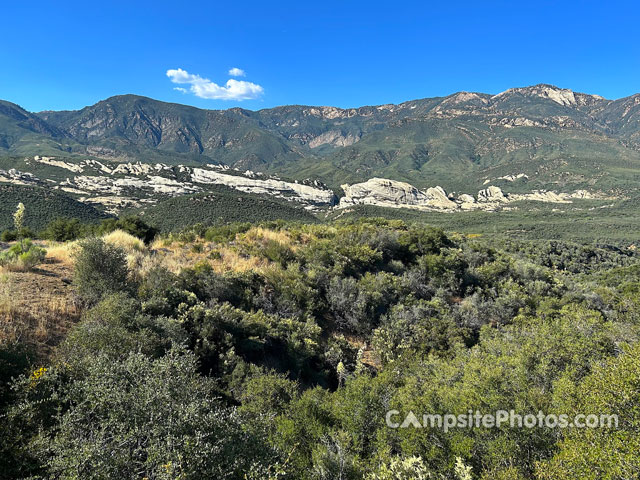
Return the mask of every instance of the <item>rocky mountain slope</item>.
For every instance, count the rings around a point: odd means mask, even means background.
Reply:
[[[445,97],[409,101],[398,105],[385,105],[346,109],[331,107],[287,106],[256,111],[235,108],[227,110],[206,110],[129,95],[113,97],[78,111],[29,113],[7,102],[0,103],[0,151],[10,154],[57,155],[61,153],[130,161],[177,163],[223,163],[235,168],[284,173],[295,178],[315,177],[336,187],[346,180],[352,182],[365,181],[375,176],[413,182],[422,188],[437,183],[449,183],[448,188],[459,189],[462,185],[478,187],[487,171],[499,169],[500,176],[514,172],[501,170],[506,165],[527,164],[533,178],[542,163],[576,161],[589,171],[606,162],[635,167],[640,161],[640,94],[614,101],[547,85],[511,89],[496,95],[462,92]],[[564,181],[552,175],[559,173],[556,165],[551,172],[538,172],[541,184]],[[461,172],[465,173],[463,182],[458,178]]]
[[[182,195],[207,192],[211,185],[224,185],[242,192],[263,194],[291,200],[304,209],[346,208],[356,205],[401,206],[422,210],[489,210],[509,208],[513,202],[530,201],[565,203],[580,199],[615,199],[635,197],[640,185],[640,95],[613,100],[546,85],[510,89],[497,95],[461,92],[445,97],[409,101],[401,104],[342,109],[333,107],[287,106],[257,111],[238,109],[206,110],[130,95],[113,97],[78,111],[31,113],[9,102],[0,102],[0,183],[52,187],[112,213]]]

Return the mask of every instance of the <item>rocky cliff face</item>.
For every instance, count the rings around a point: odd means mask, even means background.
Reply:
[[[341,208],[359,204],[384,205],[404,205],[408,206],[417,205],[426,205],[429,199],[426,194],[411,185],[407,183],[387,179],[373,178],[366,182],[350,185],[346,184],[342,186],[345,195],[340,202]]]

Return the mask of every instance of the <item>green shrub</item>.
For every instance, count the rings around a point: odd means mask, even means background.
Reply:
[[[46,256],[46,250],[33,244],[30,240],[24,240],[12,246],[0,254],[0,266],[4,266],[11,270],[20,271],[28,271],[33,269],[34,267],[43,262]]]
[[[252,227],[252,223],[231,223],[233,224],[210,227],[205,232],[204,237],[207,241],[220,243],[234,240],[237,234],[247,232]]]
[[[130,290],[130,286],[127,281],[128,271],[126,255],[123,249],[106,243],[100,238],[91,238],[80,242],[80,248],[75,256],[74,283],[76,287],[76,291],[81,300],[87,304],[92,305],[97,303],[105,297],[111,294]]]
[[[82,322],[73,328],[58,349],[59,356],[70,364],[88,361],[100,352],[114,359],[125,359],[130,352],[141,352],[148,356],[159,356],[166,352],[173,343],[180,343],[185,339],[179,323],[165,317],[153,317],[142,314],[139,302],[125,293],[118,293],[107,297],[85,312]]]
[[[233,410],[225,406],[214,395],[214,382],[198,375],[196,358],[191,354],[173,351],[159,359],[151,359],[140,353],[132,353],[121,361],[98,353],[81,372],[48,370],[35,382],[27,378],[24,387],[33,396],[48,384],[65,409],[60,414],[60,424],[53,430],[44,434],[35,447],[49,469],[59,480],[86,479],[159,479],[180,478],[185,480],[206,478],[227,479],[240,479],[251,467],[270,460],[274,452],[257,439],[244,433]],[[64,380],[65,375],[77,375],[70,383]]]
[[[12,230],[4,230],[0,236],[0,240],[4,242],[11,242],[17,240],[18,235],[16,231]]]
[[[73,241],[83,236],[85,232],[85,228],[78,219],[59,218],[49,223],[47,227],[41,234],[41,238],[61,242]]]

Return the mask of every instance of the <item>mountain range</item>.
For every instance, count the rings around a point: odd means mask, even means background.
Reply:
[[[496,95],[460,92],[448,96],[349,109],[293,105],[255,111],[240,109],[208,110],[131,95],[114,96],[77,111],[29,112],[15,104],[0,100],[0,193],[7,204],[0,223],[10,227],[12,208],[24,197],[41,199],[32,205],[47,205],[47,191],[58,191],[56,215],[67,206],[92,217],[130,212],[162,219],[162,208],[196,204],[202,212],[189,216],[190,221],[209,222],[213,210],[200,208],[211,200],[219,203],[215,218],[234,220],[234,205],[244,212],[285,212],[290,219],[322,214],[340,216],[361,208],[404,207],[422,212],[537,211],[543,201],[551,212],[572,210],[572,215],[610,215],[612,211],[631,212],[640,200],[640,93],[617,101],[543,84],[511,89]],[[53,216],[42,214],[37,223],[42,227]],[[170,222],[170,228],[179,228],[180,217]]]
[[[42,155],[181,164],[210,163],[224,164],[239,169],[276,173],[294,178],[317,178],[336,188],[343,182],[365,181],[374,176],[413,182],[419,188],[441,183],[453,190],[480,187],[487,178],[524,173],[536,187],[581,188],[587,186],[605,189],[624,185],[628,168],[634,170],[640,165],[640,95],[614,100],[545,85],[509,89],[497,95],[461,92],[449,96],[409,101],[401,104],[344,109],[332,107],[286,106],[256,111],[234,108],[226,110],[207,110],[130,95],[115,96],[77,111],[48,111],[32,113],[6,101],[0,102],[0,156]],[[615,179],[604,179],[597,174],[607,165]]]

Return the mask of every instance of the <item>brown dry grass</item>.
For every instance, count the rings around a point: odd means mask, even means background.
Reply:
[[[47,252],[47,259],[56,263],[65,264],[71,266],[73,262],[73,256],[77,246],[77,242],[57,243],[59,242],[50,242],[45,245]]]
[[[74,298],[70,282],[72,266],[67,260],[66,246],[48,253],[46,262],[32,271],[24,272],[10,272],[0,269],[0,344],[21,342],[31,346],[40,357],[46,358],[53,348],[65,335],[68,329],[79,319],[80,310]]]
[[[200,241],[195,243],[185,244],[176,241],[172,242],[166,239],[152,243],[150,255],[137,263],[147,266],[146,271],[152,265],[160,265],[177,274],[182,270],[204,262],[209,264],[216,272],[240,272],[261,270],[269,264],[267,260],[239,253],[234,247],[222,246],[209,242]]]
[[[288,232],[282,231],[276,231],[259,227],[253,227],[241,236],[245,240],[254,243],[261,243],[263,244],[267,241],[275,241],[283,245],[288,246],[292,246],[292,240]]]
[[[102,237],[105,242],[114,245],[123,249],[129,254],[144,251],[145,247],[144,243],[136,237],[128,233],[121,230],[116,230]]]
[[[243,255],[232,249],[227,247],[221,247],[216,250],[217,254],[214,258],[209,261],[215,271],[222,273],[223,272],[235,272],[258,271],[264,270],[271,263],[266,259],[250,256]]]

